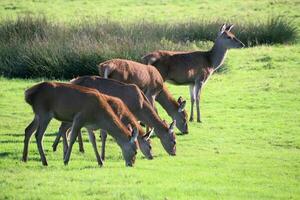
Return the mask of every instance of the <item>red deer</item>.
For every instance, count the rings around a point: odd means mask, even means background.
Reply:
[[[230,32],[234,25],[227,26],[225,23],[221,28],[211,50],[207,51],[182,52],[160,51],[153,52],[144,56],[143,56],[142,60],[146,63],[155,66],[163,77],[164,81],[168,80],[177,84],[189,84],[190,88],[191,108],[190,121],[193,121],[193,113],[194,103],[196,100],[197,116],[197,122],[201,122],[200,113],[200,96],[201,90],[204,85],[212,74],[215,71],[222,65],[225,59],[228,49],[235,48],[241,48],[246,46],[239,40]]]
[[[150,142],[150,137],[151,131],[150,131],[146,134],[140,125],[136,120],[128,109],[126,105],[118,98],[111,96],[104,95],[107,96],[107,102],[112,108],[114,112],[121,120],[123,124],[132,124],[136,127],[137,127],[139,135],[137,139],[141,150],[147,159],[153,159]],[[68,129],[72,126],[72,123],[69,123],[63,122],[60,127],[59,129],[59,133],[57,136],[56,143],[53,145],[55,149],[56,147],[60,137],[61,136],[66,133]],[[105,146],[105,140],[107,136],[107,131],[105,130],[101,130],[101,134],[102,138],[106,137],[105,138],[102,142],[102,159],[104,158],[105,150],[104,152]],[[64,142],[64,155],[67,147],[67,143],[65,140]],[[83,148],[82,140],[79,140],[80,146],[82,146]],[[78,136],[82,134],[79,132]],[[66,139],[66,136],[62,137]],[[83,84],[79,86],[84,86]]]
[[[100,76],[105,78],[109,78],[120,81],[126,83],[133,83],[137,85],[144,93],[150,102],[154,108],[154,100],[158,93],[162,90],[163,84],[163,80],[160,74],[156,68],[152,66],[143,64],[128,60],[120,59],[113,59],[99,64],[98,67]]]
[[[109,95],[121,99],[124,103],[135,116],[139,120],[143,122],[148,126],[153,127],[165,150],[171,155],[176,155],[176,144],[175,135],[173,130],[175,121],[169,126],[161,120],[142,91],[134,84],[126,84],[115,80],[102,78],[98,76],[84,76],[71,80],[71,83],[82,86],[96,89],[103,94]],[[101,154],[103,160],[105,156],[105,149],[106,131],[101,131],[102,147],[102,152]],[[60,137],[59,133],[53,146],[54,150],[55,150],[58,144]],[[67,130],[71,126],[65,127],[62,125],[59,132],[60,133]]]
[[[173,51],[161,50],[157,50],[159,51],[155,51],[145,55],[141,58],[142,62],[143,63],[149,65],[151,65],[160,59],[162,59],[166,56],[167,57],[175,54],[184,53],[188,53],[185,51]]]
[[[47,127],[52,118],[65,122],[72,122],[70,144],[64,158],[64,163],[67,165],[69,161],[73,145],[81,128],[85,126],[88,130],[91,142],[99,165],[102,166],[103,164],[102,160],[97,150],[95,137],[93,131],[100,128],[107,130],[115,139],[120,147],[127,166],[132,166],[134,162],[137,151],[136,140],[138,136],[138,131],[135,126],[132,130],[130,123],[128,128],[121,122],[108,103],[107,96],[103,95],[96,90],[71,84],[52,82],[43,82],[33,86],[25,91],[25,101],[30,105],[31,105],[35,115],[33,121],[29,124],[25,130],[25,134],[23,154],[23,161],[26,162],[28,155],[28,146],[30,138],[34,131],[37,130],[35,136],[36,136],[37,144],[43,165],[47,165],[47,161],[43,149],[42,140]],[[129,110],[127,115],[130,115]]]
[[[156,100],[166,111],[170,117],[176,120],[176,125],[179,130],[183,133],[188,133],[187,116],[187,114],[185,110],[186,101],[181,97],[179,97],[177,101],[174,99],[168,90],[166,86],[164,83],[163,90],[157,95]]]
[[[120,59],[114,59],[99,64],[98,67],[100,76],[105,78],[109,78],[120,81],[126,83],[131,83],[135,84],[143,91],[153,107],[154,107],[154,101],[157,96],[164,88],[163,84],[163,80],[160,74],[155,67],[150,65],[146,65],[132,61]],[[176,126],[183,132],[187,132],[187,123],[183,123],[185,128],[183,128],[181,121],[186,121],[185,116],[180,114],[176,114],[176,116],[171,116],[176,119]],[[184,104],[175,104],[178,106],[177,110],[184,111]],[[165,102],[171,99],[170,95],[164,99]],[[164,109],[168,111],[171,108],[163,106]],[[161,99],[167,96],[165,95],[161,95]],[[179,119],[178,117],[183,117]]]

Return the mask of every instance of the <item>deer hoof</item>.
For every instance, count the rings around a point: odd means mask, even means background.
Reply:
[[[79,149],[79,152],[84,153],[85,152],[84,149]]]
[[[56,146],[53,146],[53,152],[56,152],[57,149]]]

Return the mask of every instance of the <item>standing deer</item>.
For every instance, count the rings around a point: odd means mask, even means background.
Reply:
[[[160,74],[156,68],[150,65],[146,65],[132,61],[121,59],[114,59],[99,64],[98,67],[100,76],[120,81],[126,83],[131,83],[135,84],[143,91],[153,107],[154,107],[154,100],[164,88],[163,84],[163,80]],[[182,102],[176,104],[177,108],[175,109],[181,113],[172,112],[173,119],[176,119],[176,125],[182,132],[186,133],[187,131],[186,115],[182,115],[181,111],[184,111],[184,106],[186,105]],[[169,94],[168,96],[164,95],[159,95],[162,97],[159,99],[165,98],[164,101],[168,101],[173,98]],[[162,106],[167,112],[174,107],[172,107]],[[172,105],[171,101],[168,105]]]
[[[25,91],[25,101],[32,106],[35,116],[32,122],[27,127],[25,130],[25,134],[23,156],[23,161],[26,162],[28,155],[28,146],[30,138],[34,131],[37,130],[35,136],[36,136],[37,144],[43,165],[47,165],[47,161],[43,149],[42,140],[47,127],[52,118],[65,122],[72,122],[70,144],[65,155],[64,162],[67,166],[70,157],[73,145],[81,128],[86,127],[88,131],[99,166],[104,165],[97,149],[95,137],[93,131],[100,128],[108,131],[116,140],[121,149],[127,166],[132,166],[134,162],[137,151],[136,140],[138,136],[138,131],[136,127],[132,129],[130,124],[127,128],[119,119],[107,102],[108,101],[107,96],[100,94],[97,90],[70,84],[54,82],[42,82],[30,88]],[[129,110],[127,115],[130,115]]]
[[[165,150],[171,155],[176,155],[176,140],[174,130],[175,121],[169,126],[164,122],[160,118],[153,108],[148,100],[143,93],[136,85],[132,84],[126,84],[115,80],[102,78],[98,76],[84,76],[71,80],[71,83],[81,86],[97,89],[100,93],[119,98],[129,109],[134,115],[137,119],[143,122],[148,126],[153,127]],[[105,131],[101,131],[102,149],[102,158],[104,161],[105,155],[105,143],[107,135]],[[65,127],[62,123],[59,133],[65,132],[71,126]],[[57,147],[61,134],[58,135],[53,146],[53,150]]]
[[[221,27],[217,37],[211,50],[207,51],[182,52],[160,51],[153,52],[144,56],[142,59],[145,63],[150,64],[154,66],[158,69],[164,80],[164,81],[169,80],[178,84],[189,84],[190,88],[191,108],[190,121],[193,121],[193,117],[194,103],[196,100],[197,116],[197,122],[201,122],[200,113],[200,97],[201,89],[212,74],[215,71],[222,65],[225,59],[228,50],[232,48],[241,48],[246,46],[239,40],[230,32],[233,27],[233,25],[228,26],[225,24],[221,26]]]

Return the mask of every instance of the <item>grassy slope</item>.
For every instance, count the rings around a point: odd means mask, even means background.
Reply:
[[[8,80],[0,77],[0,199],[59,199],[71,197],[75,199],[85,198],[120,199],[299,199],[300,165],[299,151],[300,147],[299,100],[300,85],[299,54],[300,44],[292,46],[260,47],[229,52],[227,63],[229,69],[228,73],[213,76],[205,88],[202,97],[202,111],[204,124],[190,123],[190,134],[185,136],[178,135],[178,156],[168,157],[155,137],[153,141],[155,159],[151,161],[144,160],[140,154],[134,168],[125,168],[119,149],[110,139],[107,150],[107,161],[102,169],[98,169],[93,152],[85,134],[86,153],[81,155],[75,147],[68,167],[63,166],[61,146],[55,154],[51,150],[51,145],[59,123],[53,121],[47,131],[44,143],[49,164],[47,168],[41,166],[34,137],[30,145],[29,160],[27,164],[20,162],[23,145],[23,130],[33,117],[30,107],[24,103],[23,96],[24,89],[34,84],[38,80]],[[232,18],[236,17],[245,19],[264,18],[272,14],[286,15],[299,25],[299,1],[235,1],[227,1],[210,1],[199,3],[195,1],[157,1],[153,3],[148,1],[130,1],[120,7],[118,1],[76,1],[59,1],[59,3],[48,3],[44,1],[14,1],[2,0],[0,4],[0,12],[2,17],[11,17],[29,12],[37,14],[42,13],[54,20],[73,22],[82,17],[91,18],[99,16],[132,21],[142,18],[146,19],[153,18],[158,21],[170,21],[213,18],[219,17]],[[187,87],[168,85],[175,96],[189,97]],[[167,119],[165,113],[159,110],[160,114]],[[14,107],[9,106],[14,101]]]
[[[155,1],[142,0],[138,1],[134,0],[129,0],[125,1],[121,0],[83,1],[46,1],[42,0],[32,1],[20,1],[2,0],[0,3],[0,12],[3,17],[14,17],[19,14],[33,14],[37,15],[42,14],[56,21],[74,22],[78,19],[93,19],[94,17],[107,18],[116,20],[135,21],[138,19],[173,22],[189,20],[199,20],[214,18],[220,18],[243,19],[247,20],[252,19],[254,20],[258,18],[262,19],[266,18],[270,15],[283,16],[287,16],[292,19],[296,19],[299,25],[300,17],[299,13],[300,5],[300,1],[288,0],[243,1],[233,0],[212,1],[184,0],[153,0]]]
[[[229,72],[221,75],[214,75],[203,91],[202,107],[204,124],[190,123],[190,134],[185,136],[178,135],[178,157],[168,157],[155,137],[153,146],[156,157],[151,161],[144,160],[140,154],[134,169],[125,168],[119,149],[114,143],[110,141],[107,149],[108,155],[107,161],[102,169],[98,169],[91,147],[85,134],[85,141],[86,153],[82,156],[75,147],[69,166],[63,166],[61,148],[55,153],[51,153],[51,146],[58,124],[53,122],[47,132],[44,142],[48,160],[50,165],[46,168],[41,166],[34,138],[31,143],[28,164],[23,164],[20,160],[22,150],[23,130],[32,117],[31,109],[23,101],[23,90],[37,81],[30,80],[14,80],[0,79],[1,90],[0,112],[0,161],[1,187],[0,200],[6,197],[19,199],[26,198],[46,198],[57,199],[64,197],[81,198],[122,199],[186,199],[201,198],[214,199],[218,198],[231,199],[300,199],[299,169],[300,165],[299,151],[300,147],[299,124],[300,79],[298,46],[280,46],[276,47],[260,47],[238,51],[231,51],[228,57]],[[178,86],[168,85],[175,96],[182,95],[188,98],[188,91],[186,86]],[[14,107],[7,106],[12,102],[16,102]],[[162,116],[167,117],[160,109]]]

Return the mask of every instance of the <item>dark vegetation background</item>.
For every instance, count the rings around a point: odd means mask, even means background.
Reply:
[[[173,23],[156,23],[144,22],[124,23],[107,20],[81,21],[75,24],[67,24],[50,22],[44,17],[34,17],[28,15],[12,20],[4,20],[0,22],[0,75],[8,77],[34,78],[39,77],[66,79],[72,78],[75,76],[97,73],[96,64],[112,58],[124,58],[139,61],[142,55],[148,52],[159,49],[176,50],[207,50],[211,47],[220,26],[227,21],[223,20],[219,20]],[[282,44],[295,42],[297,38],[297,31],[292,21],[281,17],[271,17],[261,22],[233,22],[237,25],[233,30],[237,37],[248,46],[252,46],[266,44]]]

